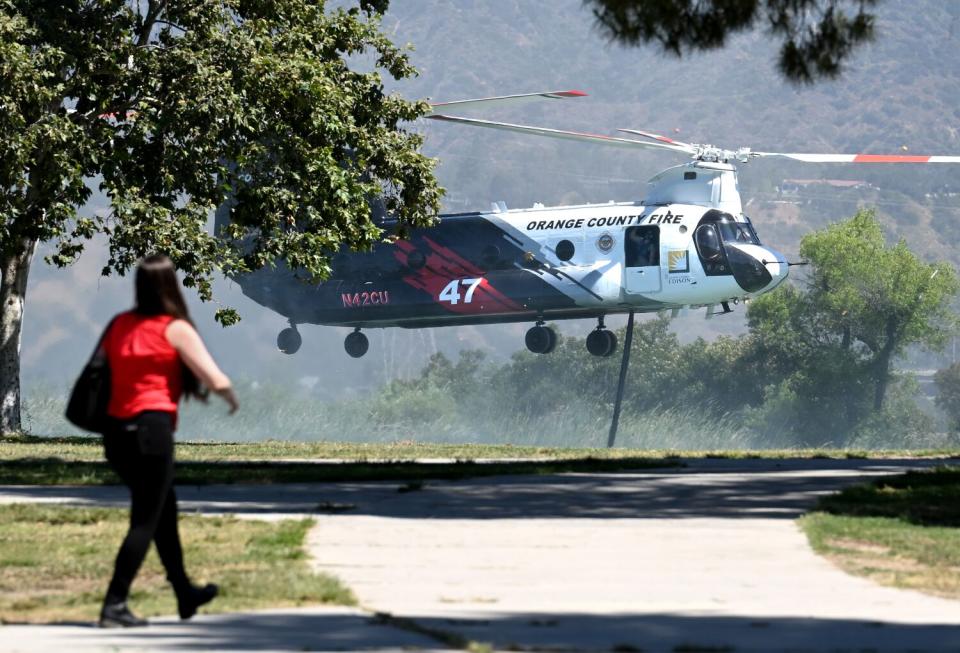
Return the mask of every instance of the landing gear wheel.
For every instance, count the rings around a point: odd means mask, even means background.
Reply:
[[[302,337],[296,329],[292,327],[288,327],[279,332],[277,339],[277,346],[280,351],[286,354],[291,355],[296,353],[302,345]]]
[[[368,351],[369,345],[368,337],[357,329],[357,330],[347,335],[344,342],[344,347],[347,354],[354,358],[360,358]]]
[[[553,329],[548,327],[544,327],[548,333],[550,338],[550,342],[547,349],[544,353],[547,354],[552,353],[555,349],[558,341],[558,337]]]
[[[616,334],[612,331],[606,329],[607,338],[609,342],[609,352],[604,356],[610,356],[614,354],[617,350],[618,344],[618,340]]]
[[[557,338],[556,334],[551,328],[541,325],[536,325],[527,331],[525,338],[525,343],[527,347],[532,353],[545,354],[552,352],[555,348],[557,343]]]
[[[595,356],[604,357],[609,357],[616,351],[617,345],[617,339],[615,333],[607,329],[599,328],[590,333],[587,337],[586,342],[586,346],[589,353]]]

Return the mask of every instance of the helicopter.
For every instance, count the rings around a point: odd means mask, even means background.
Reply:
[[[450,115],[449,110],[581,98],[588,94],[578,90],[563,90],[434,103],[427,119],[619,148],[668,150],[689,160],[659,172],[649,180],[646,197],[637,201],[516,209],[495,202],[489,210],[441,215],[437,226],[412,231],[408,239],[382,243],[369,252],[340,251],[333,257],[331,278],[318,285],[302,284],[288,268],[265,269],[236,279],[245,295],[289,319],[289,325],[276,337],[279,351],[294,355],[303,343],[298,324],[351,327],[343,346],[350,357],[361,358],[370,347],[363,329],[393,327],[413,328],[523,322],[533,323],[525,335],[525,347],[538,355],[552,352],[558,337],[547,321],[590,318],[598,322],[585,341],[591,355],[606,357],[617,351],[617,337],[603,322],[609,314],[671,311],[673,316],[695,309],[706,309],[706,317],[732,312],[731,306],[771,291],[788,277],[792,264],[780,253],[763,243],[742,208],[736,166],[759,158],[778,157],[813,163],[958,163],[960,156],[787,153],[754,151],[746,147],[730,150],[707,144],[687,143],[641,129],[620,129],[629,138],[514,124]],[[389,230],[392,221],[381,211],[381,226]],[[217,222],[228,219],[228,213],[218,211]]]

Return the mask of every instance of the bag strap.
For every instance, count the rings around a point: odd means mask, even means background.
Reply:
[[[95,360],[102,347],[103,343],[112,327],[122,314],[116,314],[110,321],[104,329],[100,336],[94,349],[89,359],[89,362]],[[105,351],[104,356],[105,358]]]

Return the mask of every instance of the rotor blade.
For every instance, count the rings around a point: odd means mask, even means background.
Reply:
[[[810,163],[960,163],[960,156],[918,155],[889,155],[867,154],[828,154],[751,152],[752,156],[771,157],[783,157]]]
[[[666,143],[676,145],[687,148],[690,148],[692,152],[695,147],[690,144],[672,139],[664,136],[642,130],[620,128],[618,131],[642,136]]]
[[[587,93],[577,90],[564,90],[562,91],[554,91],[511,95],[453,101],[438,103],[430,103],[433,109],[461,108],[466,107],[472,108],[493,105],[517,105],[545,99],[551,100],[584,97]]]
[[[520,125],[454,116],[436,114],[425,117],[432,119],[515,132],[567,140],[597,143],[612,146],[647,149],[662,149],[690,154],[687,149],[679,146],[641,141],[579,132]]]

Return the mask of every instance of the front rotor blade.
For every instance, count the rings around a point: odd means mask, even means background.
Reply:
[[[516,105],[526,104],[532,101],[578,98],[588,96],[585,92],[577,90],[565,90],[561,91],[553,91],[510,95],[435,103],[431,103],[431,110],[458,108],[471,108],[491,106]]]
[[[656,140],[662,142],[686,148],[693,152],[695,148],[693,145],[664,136],[643,130],[621,128],[617,131],[638,135]]]
[[[658,149],[667,150],[689,154],[690,152],[686,148],[674,145],[647,142],[601,135],[506,123],[438,114],[426,116],[428,119],[445,121],[476,126],[573,141],[596,143],[611,146],[646,149]]]
[[[920,155],[889,155],[867,154],[829,154],[752,152],[751,156],[770,157],[782,157],[810,163],[960,163],[960,156]]]

